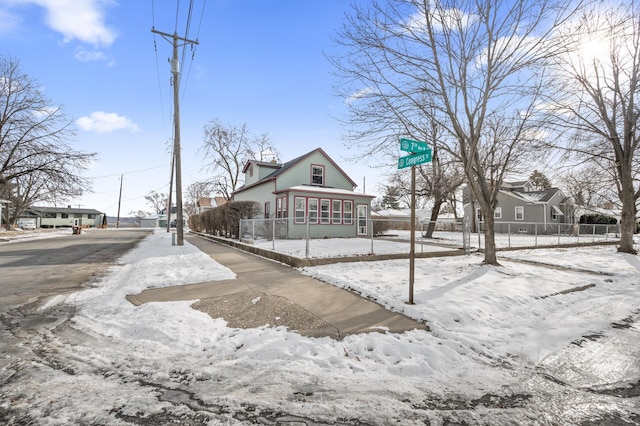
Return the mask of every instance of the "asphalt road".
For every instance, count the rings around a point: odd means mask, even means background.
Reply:
[[[94,230],[80,234],[61,237],[0,244],[0,315],[18,306],[39,301],[44,298],[61,294],[65,294],[79,290],[84,284],[93,280],[119,257],[135,246],[137,242],[149,234],[149,230]]]

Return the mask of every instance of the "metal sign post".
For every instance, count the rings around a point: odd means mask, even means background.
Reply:
[[[399,157],[398,162],[398,169],[411,167],[411,212],[409,266],[409,299],[407,304],[414,304],[415,258],[415,223],[416,214],[415,209],[416,201],[415,197],[416,175],[415,169],[416,165],[427,163],[432,161],[432,151],[426,142],[410,140],[404,138],[400,140],[400,150],[410,153],[403,157]]]

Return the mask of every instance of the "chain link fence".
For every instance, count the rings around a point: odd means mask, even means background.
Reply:
[[[240,240],[263,248],[288,254],[299,257],[333,257],[378,254],[409,253],[411,222],[406,219],[351,219],[348,224],[314,223],[288,218],[272,218],[270,219],[241,219],[240,224]],[[601,243],[611,243],[619,240],[620,232],[620,225],[576,224],[543,224],[519,222],[508,223],[502,222],[495,224],[495,240],[498,249]],[[414,251],[418,253],[465,248],[465,252],[481,250],[484,246],[484,223],[480,221],[474,233],[468,222],[460,220],[444,220],[435,222],[421,221],[416,223]]]

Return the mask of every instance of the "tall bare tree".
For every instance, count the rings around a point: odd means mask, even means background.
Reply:
[[[205,168],[216,174],[208,182],[214,183],[218,191],[228,200],[242,182],[241,171],[245,163],[251,159],[261,160],[268,155],[273,159],[277,160],[278,152],[265,133],[256,138],[250,134],[246,124],[239,126],[229,124],[225,125],[219,119],[215,119],[206,124],[204,130],[204,143],[200,150],[205,156]]]
[[[636,230],[637,205],[640,194],[640,2],[634,0],[622,2],[617,6],[597,4],[583,13],[577,21],[558,30],[567,47],[567,54],[554,58],[557,85],[548,92],[553,95],[549,110],[553,115],[554,122],[566,137],[556,139],[569,141],[561,147],[568,150],[581,161],[588,160],[613,174],[617,195],[622,209],[621,218],[621,240],[618,251],[628,253],[636,253],[633,244],[633,235]]]
[[[55,201],[81,195],[90,185],[81,175],[96,154],[73,150],[68,141],[75,135],[71,123],[65,116],[61,108],[55,105],[43,95],[38,84],[31,78],[20,70],[18,59],[6,56],[0,56],[0,197],[11,200],[15,216],[35,201]]]
[[[571,14],[564,7],[567,2],[552,0],[438,0],[390,0],[382,4],[375,2],[369,7],[355,4],[337,40],[346,50],[345,55],[332,59],[342,79],[338,91],[348,99],[350,137],[359,142],[364,152],[374,154],[384,146],[397,145],[398,135],[428,136],[430,122],[442,130],[439,147],[462,164],[466,181],[485,218],[485,263],[497,265],[493,214],[500,185],[508,173],[519,172],[518,165],[532,155],[535,144],[540,136],[532,122],[539,96],[542,73],[533,72],[543,57],[554,54],[556,45],[548,40],[552,28]]]
[[[157,215],[163,211],[167,208],[168,200],[168,195],[166,194],[152,191],[144,197],[148,204],[153,210]]]

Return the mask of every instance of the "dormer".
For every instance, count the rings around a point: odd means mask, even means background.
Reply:
[[[268,176],[276,171],[282,167],[282,164],[277,162],[274,160],[270,162],[265,162],[252,159],[252,160],[247,161],[242,171],[245,176],[244,182],[245,186],[256,182]]]

